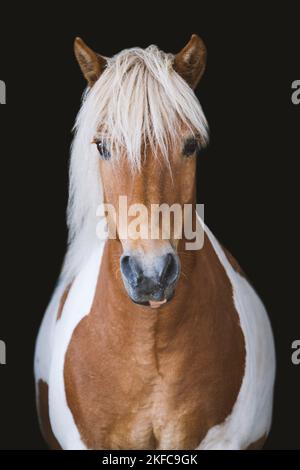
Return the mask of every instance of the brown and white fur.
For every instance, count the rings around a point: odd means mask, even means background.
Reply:
[[[50,447],[66,449],[242,449],[262,447],[271,425],[275,359],[272,333],[265,308],[235,260],[219,243],[206,225],[203,249],[195,251],[185,251],[185,240],[166,239],[146,240],[98,239],[95,233],[97,205],[102,201],[115,204],[119,195],[127,195],[130,204],[139,203],[196,204],[196,155],[183,156],[184,140],[194,135],[201,147],[207,139],[206,120],[193,91],[204,71],[206,52],[202,39],[194,35],[186,47],[176,56],[163,53],[153,46],[145,50],[135,49],[124,51],[112,59],[107,59],[93,52],[79,38],[75,42],[75,53],[89,86],[77,123],[77,130],[72,151],[70,173],[71,184],[68,218],[70,229],[70,244],[62,274],[41,326],[36,346],[35,369],[38,408],[42,431]],[[120,272],[120,260],[124,254],[139,255],[146,267],[153,266],[162,253],[171,253],[179,259],[182,270],[172,299],[155,309],[133,303]],[[100,137],[109,138],[109,150],[116,156],[114,161],[99,160],[94,143]]]

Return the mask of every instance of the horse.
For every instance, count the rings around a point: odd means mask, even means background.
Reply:
[[[217,240],[196,211],[196,173],[197,157],[208,140],[208,125],[195,91],[206,66],[206,46],[200,37],[194,34],[184,48],[176,54],[165,53],[156,46],[126,49],[109,58],[96,53],[78,37],[74,44],[75,55],[88,86],[76,121],[70,160],[70,181],[67,219],[69,230],[69,244],[59,280],[40,327],[35,350],[35,378],[38,415],[42,433],[51,449],[161,449],[258,449],[263,446],[271,427],[275,368],[275,355],[272,331],[265,307],[235,259]],[[118,199],[125,196],[130,206],[142,203],[148,210],[152,204],[191,205],[193,221],[203,228],[203,243],[200,249],[187,249],[187,239],[181,226],[182,238],[175,237],[175,230],[181,222],[171,224],[167,238],[158,220],[159,236],[155,239],[146,236],[150,228],[138,231],[138,236],[120,236],[120,225],[125,216],[118,212]],[[116,218],[97,211],[100,204],[111,204],[116,210]],[[99,238],[96,228],[98,222],[107,235]],[[140,217],[140,228],[146,226],[146,219]],[[114,228],[117,236],[109,236]]]

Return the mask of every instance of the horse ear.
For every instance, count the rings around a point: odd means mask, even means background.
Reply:
[[[204,72],[206,63],[206,57],[207,53],[205,44],[199,36],[193,33],[190,40],[186,46],[176,55],[173,66],[176,72],[194,89],[195,89],[201,78]]]
[[[74,42],[74,49],[75,55],[83,74],[87,81],[89,86],[92,87],[95,82],[97,81],[107,64],[106,59],[101,56],[88,47],[81,38],[77,37]]]

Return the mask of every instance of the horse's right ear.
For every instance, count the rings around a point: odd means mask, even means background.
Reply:
[[[74,42],[74,49],[75,55],[83,74],[87,81],[89,86],[92,87],[96,81],[97,81],[107,64],[106,59],[101,56],[88,47],[81,38],[77,37]]]

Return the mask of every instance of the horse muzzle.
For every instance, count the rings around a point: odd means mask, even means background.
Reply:
[[[141,255],[132,255],[126,254],[122,255],[120,262],[121,272],[125,288],[131,300],[135,303],[153,308],[158,308],[167,302],[171,300],[174,294],[174,290],[180,274],[180,263],[177,253],[170,252],[166,254],[149,258]]]

